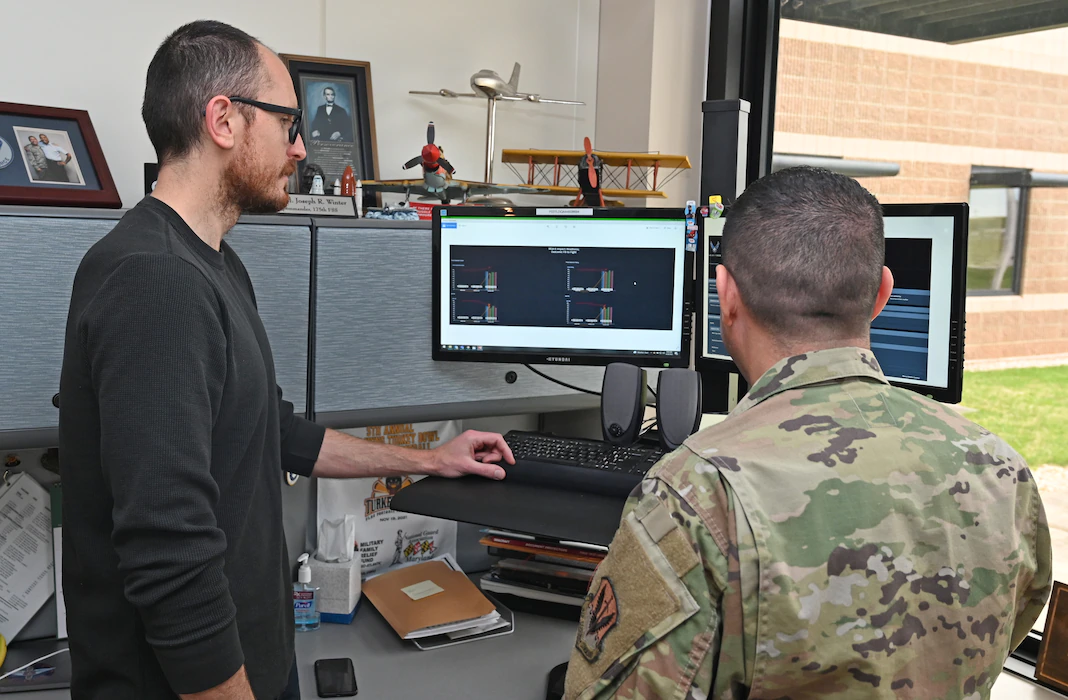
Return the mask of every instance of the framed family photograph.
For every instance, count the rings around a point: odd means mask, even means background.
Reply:
[[[121,202],[87,111],[0,102],[0,204],[101,207],[120,208]]]
[[[377,155],[370,68],[367,62],[283,54],[281,58],[289,69],[303,114],[301,131],[308,157],[299,163],[297,172],[291,182],[290,192],[308,193],[313,174],[322,174],[325,190],[329,193],[335,180],[340,180],[347,166],[351,165],[357,180],[377,179]]]

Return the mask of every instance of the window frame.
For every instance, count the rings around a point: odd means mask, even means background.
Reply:
[[[1008,168],[981,166],[972,166],[969,184],[969,200],[971,190],[993,188],[1014,188],[1019,190],[1019,198],[1016,216],[1017,234],[1013,262],[1012,285],[1010,289],[966,289],[966,296],[1017,296],[1021,295],[1025,259],[1025,255],[1032,183],[1032,171],[1028,169]]]

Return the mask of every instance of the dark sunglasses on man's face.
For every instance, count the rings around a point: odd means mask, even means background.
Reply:
[[[295,144],[297,138],[300,132],[300,128],[303,114],[303,110],[299,108],[292,108],[258,101],[238,96],[229,96],[230,101],[246,104],[268,112],[282,114],[292,116],[293,120],[289,128],[289,139],[291,144]]]

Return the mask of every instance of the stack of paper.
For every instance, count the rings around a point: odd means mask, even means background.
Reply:
[[[0,634],[9,641],[14,638],[54,593],[55,585],[53,566],[51,505],[48,492],[27,473],[21,472],[8,479],[0,480]]]
[[[479,541],[488,547],[490,554],[502,557],[480,581],[481,589],[496,594],[504,594],[526,599],[561,604],[575,608],[581,607],[593,577],[595,569],[607,552],[607,547],[586,543],[554,540],[518,533],[496,530],[483,530],[484,537]]]
[[[363,592],[402,639],[413,640],[444,634],[452,639],[479,634],[508,625],[494,605],[467,577],[462,571],[454,570],[443,560],[426,562],[391,571],[367,580],[363,586]]]

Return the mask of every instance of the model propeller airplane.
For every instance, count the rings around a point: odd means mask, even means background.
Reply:
[[[493,164],[496,104],[498,100],[567,105],[585,105],[582,101],[565,100],[541,97],[539,94],[519,92],[518,88],[521,66],[516,61],[510,78],[507,82],[495,71],[484,69],[477,72],[471,76],[469,82],[472,92],[468,93],[461,93],[446,89],[431,91],[412,90],[409,94],[439,96],[449,98],[482,98],[487,100],[487,125],[484,178],[488,181],[493,179]]]
[[[542,187],[552,193],[573,196],[575,203],[585,206],[604,206],[607,198],[667,198],[666,193],[661,189],[682,171],[692,167],[687,156],[652,153],[593,151],[591,140],[587,137],[584,141],[584,151],[523,149],[503,149],[501,159],[519,179],[525,180],[528,185]]]
[[[463,97],[468,98],[483,98],[542,103],[573,105],[583,105],[583,102],[548,98],[544,98],[537,94],[518,92],[518,85],[521,69],[521,65],[516,61],[510,78],[507,82],[495,71],[484,69],[473,74],[470,79],[470,87],[475,92],[467,93],[459,93],[446,89],[441,89],[437,91],[410,91],[410,94],[435,95],[451,98]]]
[[[423,175],[422,179],[408,179],[373,181],[362,181],[362,187],[373,192],[400,193],[404,195],[407,202],[412,195],[439,199],[442,204],[448,204],[453,200],[467,201],[469,197],[478,195],[529,194],[544,194],[549,192],[548,188],[525,185],[500,185],[484,182],[477,182],[453,179],[454,167],[442,155],[442,148],[435,143],[435,123],[429,122],[427,130],[427,143],[422,149],[420,155],[413,157],[402,166],[405,170],[421,165]]]

